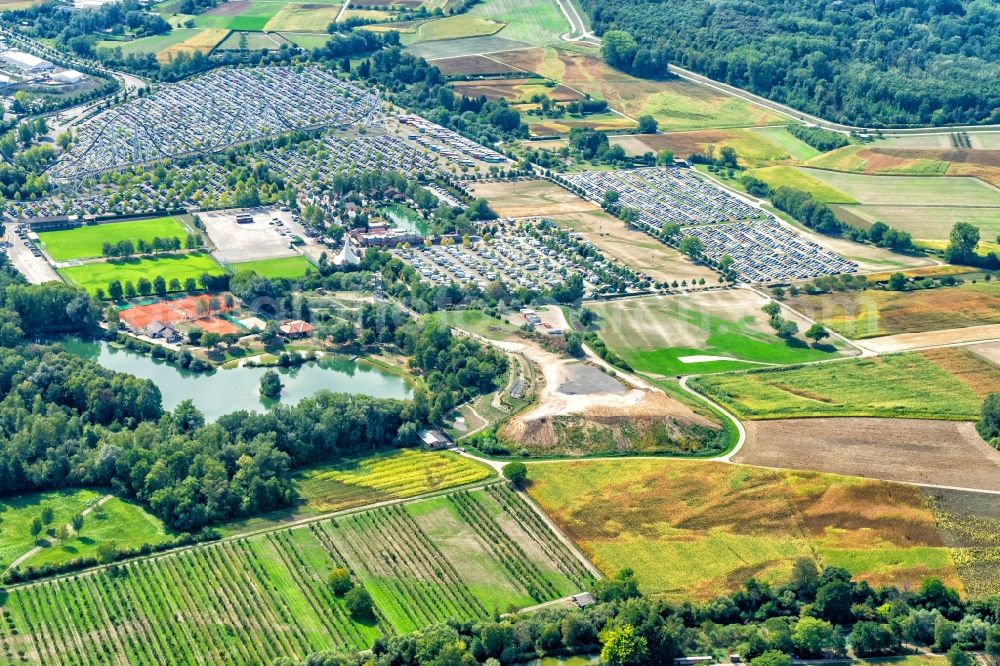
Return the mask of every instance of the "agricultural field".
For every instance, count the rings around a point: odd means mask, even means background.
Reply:
[[[273,279],[284,278],[292,279],[304,276],[310,269],[314,269],[313,265],[302,255],[270,259],[231,264],[227,267],[234,272],[245,271],[253,271],[262,276]]]
[[[468,37],[477,37],[493,35],[505,26],[502,22],[468,14],[460,14],[454,16],[433,20],[420,24],[413,36],[405,35],[404,43],[423,42],[443,40],[453,40]]]
[[[933,151],[894,151],[870,147],[866,145],[852,145],[829,152],[810,160],[806,165],[818,169],[869,174],[898,175],[918,175],[927,176],[945,175],[950,162],[940,159],[940,153]]]
[[[827,184],[814,175],[814,171],[801,169],[789,166],[773,166],[750,171],[751,175],[765,182],[773,189],[785,186],[808,192],[820,202],[829,204],[840,203],[858,203],[854,198],[833,186]]]
[[[402,499],[486,480],[495,475],[488,467],[450,452],[427,452],[411,450],[402,450],[384,456],[368,457],[335,465],[313,468],[296,475],[296,488],[309,509],[318,514],[393,499]]]
[[[498,36],[511,40],[515,40],[536,46],[559,44],[561,35],[569,29],[568,23],[556,4],[552,2],[539,2],[535,0],[488,0],[472,6],[468,13],[472,15],[503,22],[505,26]]]
[[[658,81],[639,79],[610,68],[598,56],[561,50],[549,47],[490,54],[494,58],[512,66],[534,72],[597,98],[606,100],[611,107],[634,118],[648,113],[658,119],[660,132],[721,128],[750,127],[782,123],[782,117],[741,100],[715,91],[695,83],[682,80]]]
[[[72,229],[40,232],[39,239],[46,253],[55,261],[60,262],[102,256],[102,247],[105,242],[115,243],[129,239],[136,245],[140,239],[149,243],[154,237],[167,238],[179,237],[182,242],[190,231],[187,227],[174,217],[161,217],[83,226]]]
[[[936,530],[934,513],[917,487],[816,473],[773,470],[709,462],[658,460],[615,460],[529,465],[530,493],[607,576],[632,567],[643,593],[669,599],[706,600],[722,592],[736,590],[751,576],[770,581],[787,580],[794,559],[813,556],[820,565],[841,566],[874,585],[891,584],[913,588],[930,574],[962,589],[953,557]]]
[[[958,420],[975,420],[979,418],[981,404],[985,396],[1000,389],[1000,370],[972,352],[958,347],[788,368],[760,370],[695,378],[691,385],[725,405],[741,417],[751,419],[797,418],[820,416],[868,416]]]
[[[324,34],[298,33],[284,33],[280,36],[305,49],[322,48],[329,39],[329,35]]]
[[[630,228],[620,220],[600,210],[586,212],[568,213],[551,215],[550,219],[562,227],[580,234],[606,255],[629,266],[639,273],[643,273],[660,282],[705,280],[714,284],[717,280],[717,274],[706,266],[692,262],[679,252],[644,233]]]
[[[202,30],[195,28],[174,28],[169,33],[145,37],[129,41],[113,40],[102,40],[95,43],[97,48],[121,49],[123,55],[151,53],[157,54],[171,47],[197,35]]]
[[[971,597],[978,598],[1000,594],[1000,497],[994,494],[976,493],[937,489],[927,489],[925,493],[937,519],[937,525],[945,543],[951,549],[952,557],[966,589]]]
[[[534,136],[546,136],[554,134],[568,134],[572,129],[577,128],[591,129],[610,132],[631,130],[637,127],[637,123],[628,117],[611,112],[578,116],[567,116],[559,118],[549,118],[531,114],[526,114],[524,120],[528,125],[530,134]]]
[[[139,278],[144,277],[151,280],[157,276],[162,276],[168,283],[175,277],[182,283],[189,277],[198,280],[202,274],[219,275],[224,272],[221,266],[208,254],[190,253],[177,255],[164,255],[152,258],[148,258],[99,262],[61,268],[57,272],[70,283],[95,293],[97,289],[107,290],[108,283],[113,280],[119,280],[123,284],[127,281],[137,282]]]
[[[452,87],[456,93],[471,97],[482,95],[492,100],[504,99],[514,103],[526,102],[536,95],[546,96],[550,99],[557,102],[568,102],[580,99],[581,95],[565,87],[543,79],[535,78],[524,78],[522,79],[491,79],[453,82]]]
[[[384,507],[185,550],[162,556],[8,591],[2,603],[8,620],[0,628],[0,643],[7,656],[23,654],[27,663],[70,663],[86,665],[109,662],[189,664],[207,661],[257,665],[284,656],[300,659],[309,653],[340,648],[367,649],[377,636],[405,633],[438,621],[483,619],[509,607],[522,607],[575,593],[590,585],[588,569],[524,501],[505,486],[495,485],[487,489]],[[374,600],[374,617],[352,617],[343,600],[335,596],[326,582],[327,574],[337,566],[349,569],[354,583],[365,588]]]
[[[391,453],[347,460],[335,464],[312,467],[295,474],[295,485],[300,501],[292,507],[257,516],[230,522],[220,530],[227,535],[241,534],[332,512],[390,500],[404,499],[425,493],[441,491],[489,479],[494,475],[488,467],[448,452],[429,452],[409,450],[400,450]]]
[[[245,32],[231,32],[227,38],[217,46],[217,50],[237,50],[248,49],[253,50],[268,49],[272,50],[280,48],[280,45],[294,43],[289,39],[277,33]],[[329,37],[323,37],[324,40]]]
[[[978,434],[972,422],[860,417],[835,417],[761,420],[745,422],[747,441],[733,458],[734,462],[775,469],[794,469],[823,472],[893,481],[1000,492],[1000,452],[986,444]]]
[[[748,368],[758,364],[786,364],[834,358],[841,352],[835,345],[824,345],[818,348],[808,345],[801,339],[790,343],[776,336],[761,308],[766,300],[748,291],[728,290],[688,294],[683,296],[649,297],[596,302],[587,306],[598,315],[599,335],[610,348],[621,356],[638,371],[660,377],[684,374],[698,374]],[[799,320],[800,330],[804,330],[806,322]]]
[[[264,30],[270,32],[312,32],[326,34],[326,26],[335,21],[340,11],[340,6],[336,4],[289,4],[282,7],[264,26]]]
[[[993,282],[967,282],[954,287],[907,291],[893,291],[871,290],[790,297],[787,302],[790,307],[842,334],[853,339],[905,333],[913,333],[1000,323],[1000,284]]]
[[[693,153],[716,154],[724,147],[731,147],[737,152],[741,164],[752,167],[799,158],[795,156],[805,154],[807,149],[816,151],[794,137],[783,127],[767,127],[769,128],[700,130],[635,136],[640,146],[634,146],[632,152],[625,146],[626,152],[641,154],[646,151],[657,152],[664,149],[671,150],[677,158],[686,158]]]
[[[244,31],[262,31],[271,19],[282,9],[286,6],[284,2],[276,2],[269,0],[246,0],[242,2],[225,2],[196,16],[194,20],[196,27]]]
[[[198,31],[183,41],[172,45],[157,53],[157,60],[162,63],[168,63],[182,53],[190,56],[197,52],[207,55],[221,42],[229,36],[230,30],[226,28],[207,28]]]

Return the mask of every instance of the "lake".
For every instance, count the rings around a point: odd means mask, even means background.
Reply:
[[[260,376],[269,368],[255,367],[220,369],[210,373],[191,372],[143,354],[112,346],[103,341],[95,342],[72,339],[59,340],[70,353],[96,362],[109,369],[151,380],[161,389],[163,408],[173,410],[183,399],[191,399],[208,421],[212,421],[225,414],[241,409],[263,411],[279,402],[261,397],[258,392]],[[403,378],[374,367],[346,359],[326,358],[294,368],[273,368],[280,374],[283,385],[280,403],[293,404],[322,390],[363,394],[384,398],[409,399],[413,393]]]

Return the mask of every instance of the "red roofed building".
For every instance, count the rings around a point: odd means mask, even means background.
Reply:
[[[282,335],[291,338],[303,337],[311,333],[315,328],[307,322],[300,320],[290,320],[280,325],[279,330]]]

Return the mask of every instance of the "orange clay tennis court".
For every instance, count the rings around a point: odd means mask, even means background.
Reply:
[[[243,333],[247,332],[229,321],[218,317],[205,317],[192,322],[198,327],[208,332],[218,333],[222,335],[233,333]]]
[[[179,299],[162,301],[146,305],[137,306],[123,310],[119,313],[120,319],[134,330],[140,330],[145,328],[153,322],[173,323],[191,320],[199,317],[198,302],[204,302],[204,308],[203,312],[207,310],[211,297],[204,295],[188,296]],[[225,311],[227,308],[223,299],[216,297],[218,311]]]

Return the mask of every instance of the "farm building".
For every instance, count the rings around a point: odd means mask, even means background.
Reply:
[[[430,450],[440,450],[450,448],[452,444],[451,440],[441,432],[437,430],[422,430],[418,432],[418,436],[426,448]]]
[[[307,322],[300,320],[290,320],[280,325],[279,330],[281,334],[291,338],[297,338],[306,336],[313,331],[314,327]]]
[[[52,70],[54,67],[53,63],[24,52],[13,50],[0,53],[0,60],[6,65],[27,74],[36,74]]]

